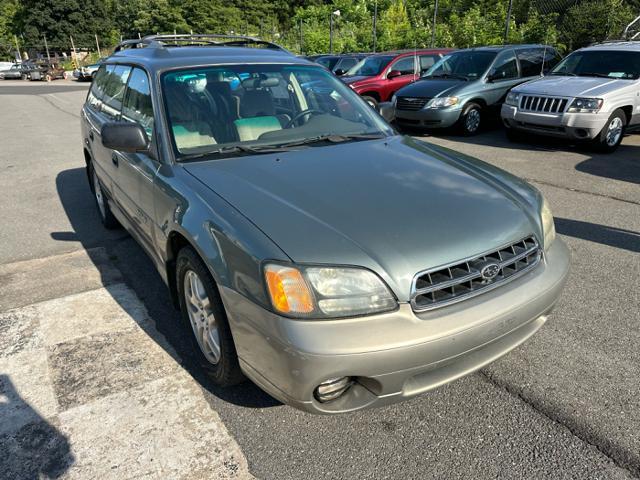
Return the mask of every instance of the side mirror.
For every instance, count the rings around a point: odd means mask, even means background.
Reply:
[[[345,74],[346,72],[345,70],[341,69],[336,69],[334,72],[335,75],[337,76],[341,76]]]
[[[149,139],[144,129],[138,123],[122,122],[111,122],[105,124],[101,129],[102,144],[106,148],[130,153],[147,151],[149,147]]]
[[[387,75],[387,79],[392,79],[403,75],[401,71],[397,70],[391,70]]]

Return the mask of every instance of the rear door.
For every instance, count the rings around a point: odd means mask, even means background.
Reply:
[[[153,196],[155,175],[160,165],[153,155],[147,152],[130,153],[124,152],[113,152],[118,158],[118,185],[126,199],[128,211],[144,243],[147,243],[148,249],[152,251],[153,239],[154,205]],[[150,141],[151,151],[155,151],[154,146],[156,139],[154,124],[154,112],[151,96],[149,75],[142,69],[134,66],[129,77],[122,105],[121,122],[136,122],[143,127]]]

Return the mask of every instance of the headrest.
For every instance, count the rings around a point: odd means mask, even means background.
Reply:
[[[271,87],[277,87],[280,83],[280,79],[273,77],[268,77],[266,78],[249,78],[242,81],[242,86],[247,89],[253,89]]]

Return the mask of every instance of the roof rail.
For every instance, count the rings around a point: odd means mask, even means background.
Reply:
[[[261,46],[265,48],[283,51],[289,53],[285,48],[275,43],[249,36],[235,35],[205,34],[165,34],[161,35],[150,35],[137,39],[131,39],[122,41],[115,47],[114,52],[130,48],[142,48],[146,47],[155,48],[160,48],[184,46]]]
[[[613,39],[594,42],[588,45],[589,46],[593,46],[609,44],[623,44],[636,43],[639,41],[635,38],[637,35],[629,39]]]

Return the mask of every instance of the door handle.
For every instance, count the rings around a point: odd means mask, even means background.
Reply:
[[[119,160],[117,154],[113,153],[111,159],[112,157],[112,162],[117,168],[119,165]]]

